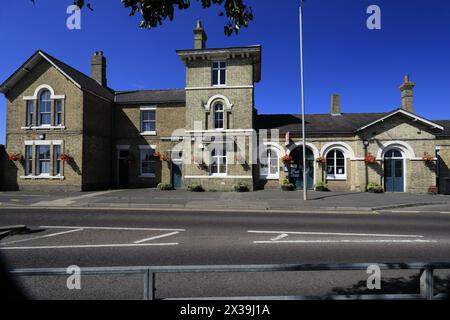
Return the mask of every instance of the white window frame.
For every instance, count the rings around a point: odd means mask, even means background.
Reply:
[[[25,176],[32,176],[33,174],[33,164],[34,146],[32,145],[25,145]]]
[[[52,127],[52,113],[53,101],[54,101],[51,96],[51,91],[47,89],[42,89],[40,93],[39,91],[36,108],[37,112],[36,111],[37,119],[37,123],[39,127],[43,127],[45,128]],[[50,103],[50,110],[45,112],[41,112],[41,97],[44,92],[49,92],[49,100],[45,101]],[[50,120],[48,124],[42,124],[42,115],[48,115],[50,116]]]
[[[141,107],[140,110],[140,127],[141,135],[156,135],[157,133],[157,120],[156,107],[154,106],[151,106],[147,107]],[[153,131],[144,131],[144,120],[143,116],[144,112],[154,112],[155,118],[155,120],[147,120],[145,121],[149,123],[154,122],[155,124],[155,130]]]
[[[54,105],[54,126],[57,127],[62,127],[64,123],[64,119],[63,117],[64,113],[63,111],[64,109],[63,104],[63,100],[61,99],[57,99],[53,101]],[[57,106],[58,102],[60,103],[60,108],[61,106],[60,112],[58,112]],[[58,125],[58,115],[60,115],[61,119],[60,123]]]
[[[224,177],[228,176],[228,156],[227,147],[224,143],[222,149],[214,147],[211,151],[209,155],[210,157],[210,164],[209,166],[210,176],[215,177]],[[225,173],[220,173],[220,159],[224,159],[225,169]],[[218,160],[217,161],[217,171],[215,172],[212,171],[213,163],[214,159]],[[221,151],[221,155],[217,155],[217,151]],[[212,155],[214,150],[216,153],[215,157]]]
[[[46,144],[44,145],[38,145],[36,148],[36,172],[37,176],[44,177],[50,177],[51,175],[52,160],[51,153],[51,144]],[[47,159],[40,159],[40,148],[43,147],[48,147],[49,153],[49,158]],[[47,173],[42,173],[41,170],[41,162],[44,162],[42,161],[48,162],[49,166],[49,172]]]
[[[212,70],[212,80],[211,78],[212,86],[215,87],[221,87],[226,86],[227,78],[227,72],[228,66],[226,61],[213,61],[211,66]],[[223,85],[222,83],[221,83],[223,79],[221,77],[221,71],[225,71],[225,77]],[[214,75],[216,71],[217,73],[217,79],[218,83],[214,83]],[[218,63],[218,67],[214,67],[214,64]],[[225,67],[221,67],[221,63],[225,65]]]
[[[221,101],[217,101],[213,106],[213,115],[214,129],[217,130],[224,130],[225,128],[225,107],[223,102]],[[222,116],[222,127],[217,127],[216,124],[217,118],[217,114],[221,114]],[[221,111],[216,111],[216,107],[219,105],[223,106]]]
[[[32,174],[32,168],[31,170],[31,174],[28,175],[20,176],[20,179],[34,180],[36,179],[59,180],[64,180],[65,178],[63,174],[64,167],[62,161],[61,164],[60,171],[61,171],[60,175],[54,176],[52,170],[52,162],[53,164],[53,169],[55,164],[53,163],[54,159],[52,157],[52,149],[55,145],[59,145],[61,149],[61,152],[63,152],[63,140],[44,140],[46,141],[38,140],[29,140],[24,141],[25,147],[31,147],[33,155],[31,167],[35,169],[35,175]],[[38,174],[39,161],[39,154],[37,148],[39,146],[48,146],[50,149],[50,167],[49,174]]]
[[[145,162],[153,162],[154,164],[154,173],[143,173],[143,165],[142,167],[143,162],[143,158],[144,152],[156,152],[156,146],[139,146],[139,173],[140,173],[139,177],[142,178],[155,178],[156,176],[156,160],[149,160]]]
[[[35,100],[26,100],[26,125],[27,127],[31,127],[34,126],[35,121],[36,109],[36,105]],[[29,109],[31,103],[32,111],[31,113]]]
[[[276,149],[272,147],[266,147],[264,151],[264,156],[267,160],[267,168],[263,169],[268,171],[263,173],[262,162],[260,162],[260,175],[261,179],[272,180],[278,180],[280,176],[280,155],[279,150]],[[269,150],[271,153],[274,152],[276,153],[277,165],[277,173],[273,175],[270,171],[270,169],[272,165],[272,154],[269,158],[268,154]]]
[[[325,156],[327,160],[326,167],[326,179],[329,180],[340,180],[344,181],[347,180],[347,157],[345,151],[339,148],[333,148],[327,152],[326,156]],[[337,166],[336,151],[338,151],[342,153],[344,157],[344,174],[337,174],[336,172]],[[328,174],[328,161],[329,157],[332,153],[333,154],[334,162],[334,174]]]

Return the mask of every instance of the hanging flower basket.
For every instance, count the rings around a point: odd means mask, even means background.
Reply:
[[[203,165],[204,163],[203,158],[199,156],[193,156],[192,159],[192,163],[199,165]]]
[[[431,155],[425,152],[423,156],[422,157],[422,161],[425,161],[427,163],[432,163],[434,161],[434,157]]]
[[[366,165],[375,164],[377,163],[376,157],[370,153],[369,154],[365,156],[364,160]]]
[[[326,164],[327,161],[325,157],[321,156],[319,156],[316,160],[317,163],[321,165],[324,164]]]
[[[153,155],[153,157],[157,159],[162,162],[166,162],[170,161],[170,157],[169,156],[165,154],[161,154],[160,152],[155,152]]]
[[[16,154],[9,154],[8,157],[9,160],[12,161],[16,162],[21,161],[23,160],[23,156],[19,153],[14,153]]]
[[[236,154],[235,157],[235,162],[237,163],[241,163],[245,161],[244,157],[240,154]]]
[[[68,154],[61,154],[58,158],[58,160],[65,162],[68,162],[72,160],[74,158]]]
[[[289,155],[286,155],[282,157],[281,160],[285,165],[289,164],[293,162],[293,157]]]

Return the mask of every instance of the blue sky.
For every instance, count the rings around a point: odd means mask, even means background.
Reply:
[[[300,106],[298,19],[298,1],[279,0],[279,7],[273,5],[274,1],[246,0],[254,9],[255,21],[237,36],[226,37],[223,32],[224,18],[218,17],[218,9],[203,10],[195,0],[190,10],[176,13],[175,20],[153,30],[139,30],[137,17],[129,17],[119,0],[91,0],[95,11],[84,10],[82,14],[82,31],[69,31],[66,27],[66,9],[72,0],[38,0],[34,7],[29,0],[15,0],[0,8],[0,39],[2,46],[0,53],[0,83],[12,73],[37,49],[42,49],[83,72],[89,74],[90,55],[95,51],[103,50],[108,59],[108,80],[111,87],[118,90],[172,88],[184,88],[185,73],[182,65],[175,53],[175,49],[186,49],[194,47],[192,30],[197,19],[202,19],[208,35],[207,47],[218,47],[262,44],[263,51],[262,81],[256,87],[256,105],[260,113],[298,113]],[[415,108],[417,113],[430,119],[450,119],[450,2],[446,0],[307,0],[304,11],[305,67],[307,113],[329,113],[330,95],[335,92],[342,95],[342,108],[344,112],[380,112],[394,109],[400,106],[400,93],[398,89],[406,72],[416,84],[415,95]],[[382,30],[369,31],[366,27],[366,8],[373,3],[381,7]],[[0,97],[0,143],[5,143],[5,97]]]

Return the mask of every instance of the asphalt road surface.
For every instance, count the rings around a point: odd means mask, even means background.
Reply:
[[[24,224],[33,229],[32,233],[9,236],[0,241],[0,255],[9,268],[66,268],[73,265],[82,267],[137,266],[209,265],[336,263],[440,262],[450,262],[450,216],[448,208],[436,207],[425,212],[401,210],[395,212],[336,214],[247,212],[220,212],[100,210],[0,209],[0,226]],[[326,272],[208,274],[156,275],[156,298],[279,295],[323,295],[333,293],[367,293],[366,281],[368,276],[365,271]],[[24,291],[34,298],[61,299],[142,299],[143,276],[139,275],[82,276],[82,290],[67,290],[67,276],[24,277],[16,278]],[[384,271],[382,275],[382,290],[374,293],[417,293],[418,287],[417,273],[413,271]],[[440,270],[436,286],[441,293],[450,287],[450,272]]]

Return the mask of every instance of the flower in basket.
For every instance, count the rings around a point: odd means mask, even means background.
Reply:
[[[288,164],[293,162],[293,157],[289,155],[286,155],[282,157],[281,160],[284,164]]]
[[[13,153],[15,154],[10,154],[8,155],[8,159],[11,161],[20,161],[24,158],[23,157],[20,153]]]
[[[192,159],[192,163],[197,164],[203,164],[203,158],[200,156],[193,156]]]
[[[422,155],[422,160],[428,163],[432,162],[434,161],[434,157],[428,153],[425,152],[423,156]]]
[[[167,154],[161,154],[159,158],[160,158],[160,161],[165,162],[169,162],[170,160],[170,156]]]
[[[326,162],[327,161],[325,157],[321,156],[320,156],[315,160],[320,164],[325,164]]]
[[[244,157],[242,155],[238,153],[236,153],[235,156],[235,161],[236,163],[240,163],[245,161]]]
[[[66,154],[62,153],[64,154],[60,154],[58,160],[65,162],[71,161],[72,159],[72,157],[70,155]]]
[[[364,160],[366,164],[366,165],[373,164],[377,163],[376,157],[370,153],[369,154],[365,156]]]

